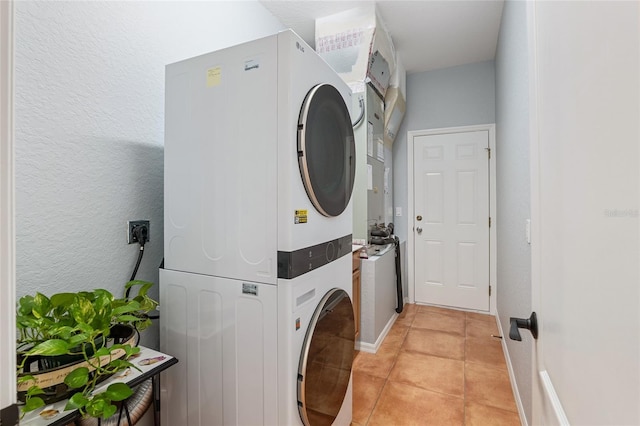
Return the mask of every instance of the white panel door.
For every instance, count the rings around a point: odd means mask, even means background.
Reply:
[[[487,130],[414,136],[414,195],[413,230],[414,234],[415,302],[486,311],[489,311],[489,135]]]
[[[537,80],[531,94],[537,101],[537,126],[534,115],[533,128],[539,133],[532,138],[532,264],[533,306],[540,323],[539,337],[536,342],[532,424],[615,425],[640,425],[640,241],[639,237],[640,59],[640,8],[638,2],[542,2],[529,4],[529,25],[535,31]],[[522,338],[531,338],[525,330]]]

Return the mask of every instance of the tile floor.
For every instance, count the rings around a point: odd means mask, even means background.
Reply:
[[[371,425],[397,426],[420,425],[521,425],[513,395],[500,340],[490,335],[499,335],[494,316],[409,304],[398,318],[376,354],[358,352],[355,357],[353,371],[353,426]]]

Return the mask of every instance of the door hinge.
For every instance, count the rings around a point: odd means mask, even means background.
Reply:
[[[492,288],[490,284],[489,289],[489,296],[491,296],[492,292]]]
[[[488,221],[489,228],[491,228],[492,224],[492,218],[490,217],[489,216]]]
[[[12,404],[0,410],[0,426],[13,426],[18,425],[19,417],[19,410],[17,404]]]
[[[485,148],[487,151],[488,155],[488,159],[491,159],[491,148]]]

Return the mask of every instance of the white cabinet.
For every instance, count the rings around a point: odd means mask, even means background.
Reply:
[[[397,315],[395,311],[397,298],[396,291],[395,258],[394,246],[392,244],[384,254],[370,257],[366,259],[361,259],[360,271],[361,275],[360,338],[359,349],[368,352],[376,352],[393,323]]]

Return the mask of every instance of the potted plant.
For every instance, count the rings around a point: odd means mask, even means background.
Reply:
[[[159,305],[146,294],[153,283],[137,280],[126,283],[125,290],[138,286],[137,296],[130,300],[126,298],[115,298],[109,291],[102,289],[72,293],[59,293],[48,297],[40,293],[20,298],[17,308],[18,343],[17,378],[19,397],[24,403],[22,410],[23,414],[53,402],[68,398],[65,410],[77,409],[84,415],[107,418],[114,414],[118,408],[113,403],[130,397],[133,391],[125,383],[113,383],[101,392],[94,392],[97,384],[114,373],[136,366],[126,360],[139,352],[135,335],[152,324],[147,314]]]

